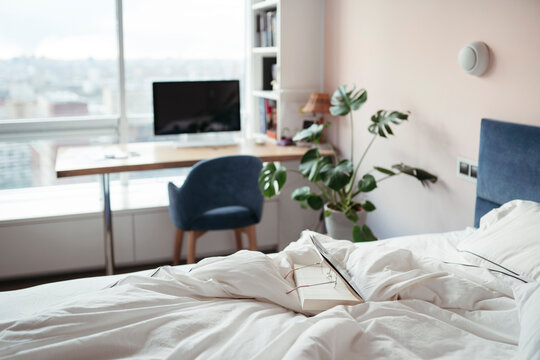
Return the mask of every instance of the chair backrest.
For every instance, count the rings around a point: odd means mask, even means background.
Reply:
[[[182,223],[176,225],[181,229],[189,228],[191,223],[206,211],[225,206],[243,206],[249,209],[254,215],[258,222],[262,217],[263,197],[258,188],[258,176],[263,164],[259,158],[248,155],[235,155],[215,158],[201,161],[192,168],[181,188],[169,185],[169,196],[171,203],[171,211],[177,212],[174,217]]]

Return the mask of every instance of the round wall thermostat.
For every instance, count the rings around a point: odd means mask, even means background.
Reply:
[[[466,72],[470,74],[479,76],[483,74],[487,69],[489,65],[489,50],[486,44],[482,42],[474,42],[467,45],[461,49],[458,55],[458,61],[460,65]]]

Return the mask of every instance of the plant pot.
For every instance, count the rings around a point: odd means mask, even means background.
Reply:
[[[347,218],[343,212],[329,208],[325,203],[324,207],[324,211],[329,210],[331,215],[325,218],[325,225],[328,233],[332,238],[337,239],[342,239],[351,240],[353,239],[352,230],[353,232],[354,223]],[[361,224],[365,223],[366,217],[365,211],[358,212],[359,220],[356,222],[361,225]]]

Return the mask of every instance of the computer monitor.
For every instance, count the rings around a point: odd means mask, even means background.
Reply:
[[[218,81],[153,82],[154,135],[188,134],[215,132],[232,132],[240,130],[240,93],[238,80],[222,80]]]

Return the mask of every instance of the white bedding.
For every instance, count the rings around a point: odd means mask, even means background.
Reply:
[[[367,303],[354,306],[338,306],[315,316],[302,315],[297,294],[285,295],[293,285],[283,278],[292,263],[310,263],[317,257],[304,232],[301,239],[271,258],[259,252],[241,251],[230,256],[205,259],[188,271],[181,267],[162,267],[157,273],[145,272],[122,277],[116,285],[110,288],[119,278],[102,277],[84,281],[67,282],[0,294],[0,358],[38,358],[42,359],[77,358],[138,358],[293,359],[366,359],[385,358],[511,359],[517,352],[520,323],[512,289],[524,285],[518,280],[485,270],[442,262],[467,263],[454,246],[472,229],[459,232],[405,237],[356,245],[346,241],[335,241],[319,235],[322,242],[345,261],[367,298]],[[63,295],[51,295],[60,288]]]

